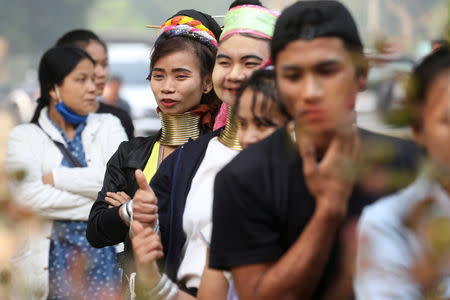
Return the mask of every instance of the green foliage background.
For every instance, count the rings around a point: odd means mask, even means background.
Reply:
[[[8,40],[8,55],[3,61],[0,56],[0,84],[6,80],[16,82],[23,79],[28,68],[36,68],[41,54],[55,42],[57,38],[67,31],[76,28],[90,28],[106,39],[113,38],[128,38],[152,41],[157,31],[145,28],[145,24],[159,25],[168,17],[180,9],[193,8],[203,11],[212,15],[221,15],[225,13],[232,0],[126,0],[0,0],[0,39]],[[414,21],[414,40],[433,39],[446,35],[444,29],[447,22],[446,17],[450,14],[445,7],[449,0],[380,0],[380,30],[383,35],[397,37],[402,34],[399,20],[387,9],[386,2],[392,1],[407,8],[408,12]],[[341,0],[352,12],[359,26],[361,34],[367,46],[373,45],[373,38],[368,35],[367,21],[368,17],[368,2],[374,0]],[[270,8],[283,8],[296,0],[261,0]]]
[[[86,23],[86,13],[93,1],[85,0],[61,0],[57,1],[51,0],[40,0],[36,1],[24,0],[16,0],[12,1],[6,0],[0,0],[0,36],[6,37],[9,41],[10,51],[14,53],[20,52],[27,53],[48,48],[55,40],[58,34],[70,28],[84,26]]]
[[[229,5],[228,1],[208,1],[192,0],[188,2],[183,1],[151,0],[51,0],[0,0],[0,36],[6,37],[9,41],[10,51],[14,53],[21,53],[40,52],[52,45],[58,37],[68,30],[75,28],[90,28],[101,34],[113,35],[111,34],[122,35],[132,34],[144,37],[150,32],[145,28],[145,24],[160,24],[169,16],[180,9],[191,8],[199,9],[212,14],[223,14]]]

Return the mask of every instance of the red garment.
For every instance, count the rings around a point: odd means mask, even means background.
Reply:
[[[213,130],[214,131],[224,126],[225,126],[227,118],[228,106],[225,102],[224,103],[223,101],[218,114],[216,117],[214,125]]]
[[[191,112],[191,113],[200,117],[200,128],[207,131],[211,131],[212,126],[211,122],[212,118],[212,114],[216,111],[217,105],[200,104],[189,111]]]

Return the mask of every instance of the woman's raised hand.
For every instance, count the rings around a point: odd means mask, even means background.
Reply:
[[[139,188],[136,192],[133,198],[133,219],[140,222],[144,227],[153,227],[155,223],[158,218],[158,214],[157,199],[153,191],[149,185],[142,171],[138,169],[135,173],[136,180],[139,186]]]
[[[139,221],[134,220],[131,225],[134,232],[135,236],[131,238],[139,281],[147,288],[151,289],[157,285],[161,278],[156,261],[164,256],[162,244],[159,235],[153,231],[152,227],[145,226]]]

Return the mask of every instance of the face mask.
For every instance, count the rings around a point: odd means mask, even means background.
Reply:
[[[83,122],[87,119],[88,115],[84,116],[79,115],[72,110],[62,101],[58,88],[55,85],[55,90],[58,97],[58,99],[59,103],[55,106],[55,108],[58,112],[64,119],[64,120],[73,125],[77,125]]]

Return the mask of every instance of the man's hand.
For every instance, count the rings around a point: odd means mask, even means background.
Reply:
[[[136,192],[133,198],[133,219],[141,223],[145,227],[149,226],[153,227],[155,223],[158,218],[158,214],[157,199],[153,191],[147,182],[146,178],[141,170],[136,170],[135,175],[139,188]]]
[[[134,220],[131,225],[135,235],[132,239],[132,245],[136,262],[137,273],[139,280],[146,288],[151,289],[157,285],[161,278],[156,262],[156,261],[164,256],[162,244],[159,235],[154,232],[151,227],[144,228],[143,224],[138,221]]]
[[[345,217],[347,210],[348,200],[352,191],[354,179],[354,171],[356,164],[357,155],[359,150],[359,140],[356,133],[356,128],[352,132],[344,133],[335,135],[327,149],[323,158],[319,163],[317,162],[316,153],[312,139],[305,134],[301,134],[299,142],[299,151],[303,161],[303,172],[308,189],[314,197],[316,201],[316,212],[323,213],[327,216],[337,220],[341,220]]]

